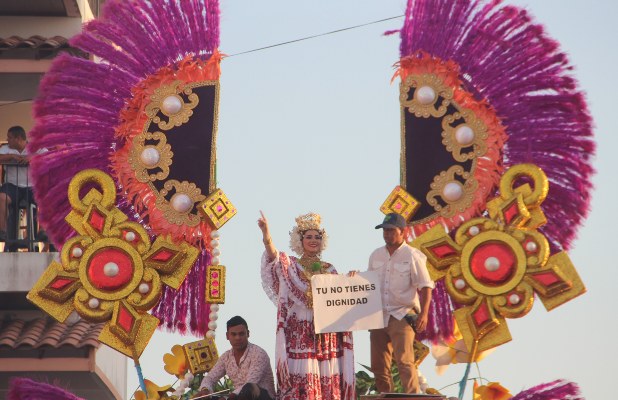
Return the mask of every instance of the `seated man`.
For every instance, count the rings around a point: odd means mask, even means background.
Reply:
[[[258,346],[248,342],[249,334],[247,322],[241,316],[235,316],[228,321],[226,337],[233,348],[223,353],[209,373],[205,376],[200,386],[200,391],[196,397],[210,393],[215,383],[225,375],[229,377],[234,385],[235,389],[228,398],[240,400],[272,400],[275,396],[274,380],[269,358],[266,352]]]
[[[7,238],[7,226],[8,212],[11,206],[15,204],[21,199],[25,199],[30,203],[34,203],[34,197],[32,191],[32,184],[29,180],[28,173],[29,154],[26,148],[27,143],[26,132],[21,126],[14,126],[8,129],[7,135],[8,145],[0,147],[0,164],[5,164],[4,168],[6,175],[6,179],[0,188],[0,241],[5,241]],[[42,149],[36,153],[46,152]]]

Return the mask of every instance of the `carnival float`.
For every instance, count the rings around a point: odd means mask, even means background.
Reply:
[[[36,126],[31,134],[30,151],[50,149],[31,161],[37,202],[46,205],[39,218],[54,243],[62,249],[58,260],[51,263],[27,298],[61,323],[81,319],[105,324],[98,340],[134,360],[141,388],[135,399],[190,398],[219,355],[214,342],[219,306],[225,302],[226,275],[219,248],[219,234],[238,211],[216,181],[220,63],[225,56],[219,50],[219,5],[217,0],[108,0],[101,17],[88,23],[70,43],[91,55],[88,60],[65,54],[57,58],[41,84],[35,107]],[[463,398],[471,364],[480,360],[492,349],[511,340],[507,319],[524,317],[539,300],[549,312],[587,291],[567,253],[589,209],[593,152],[592,121],[566,55],[525,10],[490,0],[408,0],[402,29],[386,33],[401,36],[400,56],[393,79],[400,87],[401,133],[400,183],[386,198],[379,210],[402,214],[411,228],[410,244],[424,252],[432,279],[436,282],[427,331],[419,337],[419,353],[432,353],[442,363],[461,362],[469,364],[460,384],[459,399]],[[165,370],[176,377],[175,383],[159,386],[141,377],[140,356],[159,327],[204,339],[176,346],[163,356]],[[582,399],[574,382],[558,381],[539,385],[514,395],[494,381],[474,388],[474,399]],[[13,399],[21,399],[25,391],[50,390],[28,380],[14,380]],[[430,396],[441,396],[426,380],[421,387]],[[55,182],[36,178],[44,173],[54,175]]]

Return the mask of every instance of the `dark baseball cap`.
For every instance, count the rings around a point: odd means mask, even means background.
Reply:
[[[403,229],[407,226],[405,219],[400,214],[396,213],[388,213],[385,217],[382,224],[376,226],[375,229],[388,228],[398,228]]]

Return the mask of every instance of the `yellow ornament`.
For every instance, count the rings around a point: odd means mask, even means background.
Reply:
[[[135,359],[142,353],[160,320],[146,312],[158,303],[163,284],[178,289],[198,256],[199,250],[185,243],[177,244],[160,236],[152,244],[149,235],[140,224],[129,221],[126,215],[115,207],[116,191],[112,178],[98,170],[84,170],[77,174],[69,184],[68,197],[73,209],[65,219],[79,234],[68,240],[62,248],[60,262],[53,261],[26,297],[34,303],[62,323],[74,311],[86,320],[94,322],[106,322],[98,340]],[[83,198],[79,197],[84,188],[94,185]]]
[[[466,306],[455,311],[454,315],[467,348],[473,355],[512,340],[504,318],[517,318],[526,315],[532,307],[535,292],[548,311],[584,293],[585,288],[567,254],[563,252],[551,255],[548,240],[537,229],[547,221],[540,206],[547,194],[548,188],[547,178],[541,169],[531,164],[522,164],[512,168],[505,173],[500,183],[501,195],[487,203],[490,218],[476,218],[468,221],[458,228],[453,239],[438,225],[417,238],[412,245],[420,249],[427,257],[430,276],[435,280],[443,279],[449,295],[457,302]],[[528,184],[514,186],[523,177],[532,181],[534,189]]]

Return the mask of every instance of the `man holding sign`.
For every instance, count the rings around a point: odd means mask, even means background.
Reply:
[[[431,290],[435,287],[426,268],[426,256],[421,252],[405,243],[407,225],[402,215],[391,213],[384,218],[384,222],[374,228],[383,230],[383,237],[386,245],[375,250],[369,258],[369,270],[379,274],[382,300],[382,311],[385,328],[370,330],[371,356],[371,368],[375,376],[377,391],[384,393],[393,391],[393,383],[390,371],[393,355],[397,364],[405,393],[419,393],[418,379],[415,365],[413,344],[416,333],[407,320],[416,319],[416,332],[421,332],[427,327],[429,305],[431,300]]]

